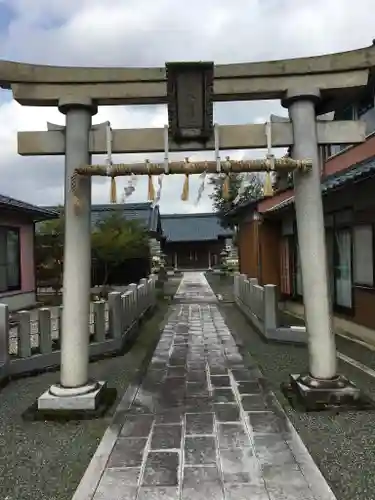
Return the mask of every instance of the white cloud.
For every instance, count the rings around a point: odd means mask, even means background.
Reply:
[[[0,4],[0,16],[2,6],[6,5],[13,14],[7,29],[0,33],[1,58],[36,63],[78,65],[159,66],[170,60],[213,60],[218,63],[263,60],[312,55],[356,48],[371,44],[373,30],[372,13],[373,2],[369,0],[313,0],[238,0],[232,3],[225,0],[213,0],[182,2],[159,0],[40,0],[31,0],[3,0]],[[16,135],[18,130],[44,130],[48,121],[64,124],[64,117],[55,109],[22,107],[7,98],[10,94],[3,90],[0,105],[0,171],[2,175],[2,192],[35,203],[56,203],[62,201],[63,159],[58,157],[42,158],[24,158],[17,155]],[[162,107],[114,107],[101,108],[93,123],[110,120],[113,126],[122,128],[161,126],[166,122],[166,110]],[[216,105],[215,118],[219,123],[262,123],[272,113],[281,112],[278,103],[270,102],[222,104]],[[191,183],[191,202],[184,204],[179,200],[183,179],[165,178],[161,208],[166,212],[209,210],[211,205],[207,192],[198,208],[193,204],[200,180],[194,178]],[[108,182],[94,180],[93,191],[93,202],[107,202],[109,190]],[[147,188],[145,178],[138,183],[134,201],[145,201]],[[241,157],[244,152],[237,152],[231,155]],[[128,155],[126,159],[130,161],[135,157]],[[119,180],[119,188],[125,181]]]

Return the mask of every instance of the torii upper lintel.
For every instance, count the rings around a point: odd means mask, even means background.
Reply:
[[[57,105],[62,93],[84,94],[96,101],[98,105],[131,104],[156,104],[165,103],[167,94],[165,68],[128,68],[64,67],[28,64],[8,61],[0,61],[0,85],[4,88],[13,90],[14,98],[23,105],[52,106]],[[240,63],[214,66],[214,84],[213,101],[268,99],[278,99],[283,97],[287,88],[303,85],[313,84],[321,89],[323,98],[328,98],[331,91],[344,94],[351,88],[361,87],[367,84],[369,70],[375,67],[375,47],[372,45],[362,49],[313,57],[297,58],[264,62]]]
[[[96,83],[157,82],[162,82],[166,80],[166,71],[164,67],[137,68],[128,67],[124,68],[120,67],[90,67],[42,65],[2,60],[0,64],[0,83],[2,88],[10,89],[12,84],[18,83],[31,84],[73,84]],[[215,65],[214,74],[215,79],[258,77],[271,77],[352,71],[375,68],[375,45],[355,50],[310,57],[294,58],[261,62],[239,63],[220,65]]]

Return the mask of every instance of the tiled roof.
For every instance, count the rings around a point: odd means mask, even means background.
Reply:
[[[115,212],[120,212],[128,220],[137,220],[141,223],[151,232],[157,232],[160,221],[159,207],[157,206],[153,207],[151,203],[127,203],[125,204],[96,204],[92,205],[91,216],[92,225],[95,225],[98,221]]]
[[[266,213],[274,212],[279,210],[292,204],[294,200],[294,196],[291,196],[277,204],[266,210]]]
[[[169,242],[200,241],[209,241],[216,240],[220,237],[231,237],[233,233],[230,229],[222,227],[219,217],[213,213],[203,213],[199,214],[169,214],[161,215],[161,221],[163,233]]]
[[[44,207],[39,207],[4,195],[0,195],[0,207],[18,211],[31,216],[35,220],[42,220],[54,218],[58,217],[58,212]]]
[[[331,191],[342,187],[350,182],[361,180],[367,177],[371,177],[375,175],[375,157],[372,157],[354,165],[343,171],[331,175],[324,178],[321,186],[323,195],[324,195]],[[289,198],[270,208],[266,213],[275,212],[293,204],[294,202],[294,196]]]
[[[332,189],[338,188],[345,184],[349,182],[358,180],[366,177],[375,175],[375,157],[372,157],[349,168],[342,172],[329,176],[325,178],[322,184],[322,189],[323,193]]]
[[[150,230],[150,219],[152,208],[150,203],[133,203],[129,204],[102,204],[92,205],[91,218],[93,226],[99,221],[106,217],[106,215],[109,215],[113,213],[121,213],[128,220],[136,220],[142,223],[146,227]]]

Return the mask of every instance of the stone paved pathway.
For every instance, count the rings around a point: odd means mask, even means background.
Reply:
[[[303,445],[296,443],[294,431],[285,415],[278,407],[273,397],[261,386],[260,373],[254,365],[243,358],[214,301],[215,297],[202,273],[185,273],[176,298],[183,300],[184,296],[189,302],[172,305],[170,315],[145,377],[129,410],[121,413],[122,423],[102,476],[93,498],[97,500],[250,500],[335,500],[328,487],[318,488],[314,481],[324,482]]]

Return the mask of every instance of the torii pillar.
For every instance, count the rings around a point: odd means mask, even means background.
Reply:
[[[91,275],[91,177],[79,177],[77,189],[80,207],[75,206],[75,198],[71,188],[71,178],[78,165],[91,163],[91,156],[89,150],[89,138],[92,122],[92,116],[97,113],[97,107],[90,98],[73,98],[67,97],[59,100],[59,110],[66,115],[65,140],[65,199],[64,208],[65,226],[63,281],[63,305],[61,343],[61,365],[60,382],[55,384],[38,399],[38,410],[95,410],[105,384],[89,380],[88,370],[89,362],[89,326]]]
[[[337,373],[336,350],[328,284],[328,271],[325,238],[324,216],[321,189],[321,175],[315,106],[320,100],[320,91],[314,88],[306,90],[290,90],[281,104],[288,109],[293,128],[294,144],[291,152],[294,159],[312,159],[312,168],[308,171],[294,171],[294,182],[295,204],[299,249],[301,266],[306,328],[309,341],[309,373],[300,375],[291,375],[291,386],[304,401],[309,409],[318,409],[325,405],[349,403],[360,398],[360,391],[343,376]]]

